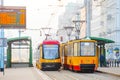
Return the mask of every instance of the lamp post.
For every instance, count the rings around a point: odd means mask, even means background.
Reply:
[[[67,26],[65,27],[64,28],[67,33],[68,39],[69,40],[70,40],[70,36],[72,32],[72,30],[75,28],[71,26]]]

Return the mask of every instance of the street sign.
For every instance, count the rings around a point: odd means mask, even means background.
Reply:
[[[26,8],[24,7],[18,7],[4,6],[6,7],[2,6],[4,7],[0,7],[0,28],[13,29],[21,29],[26,28]]]
[[[6,47],[7,45],[7,39],[5,38],[0,38],[0,47]]]

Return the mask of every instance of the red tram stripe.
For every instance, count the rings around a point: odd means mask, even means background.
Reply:
[[[43,44],[60,44],[59,41],[55,40],[45,40],[44,39]]]
[[[73,66],[73,70],[78,71],[80,71],[80,66]]]

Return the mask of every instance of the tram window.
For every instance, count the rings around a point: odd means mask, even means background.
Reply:
[[[80,56],[80,44],[78,44],[78,49],[77,47],[78,51],[78,56]]]
[[[73,56],[73,45],[71,43],[70,48],[71,52],[70,50],[70,56]]]
[[[95,44],[92,42],[81,42],[81,56],[94,56],[95,54]]]
[[[40,52],[39,50],[40,54],[41,59],[42,57],[42,47],[40,47]]]
[[[59,57],[58,50],[58,45],[43,45],[44,49],[43,48],[44,54],[44,58],[47,59],[55,59]]]
[[[67,46],[65,46],[65,55],[63,56],[67,56],[68,50]]]
[[[66,56],[70,56],[71,54],[71,48],[69,44],[68,47],[68,55]]]
[[[40,57],[40,50],[38,50],[37,53],[37,59],[41,58]]]
[[[78,52],[78,48],[76,47],[78,47],[78,43],[74,43],[74,56],[77,56]]]

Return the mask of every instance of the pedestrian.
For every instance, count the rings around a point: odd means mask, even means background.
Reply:
[[[101,53],[100,58],[100,67],[103,67],[104,65],[105,58]]]

